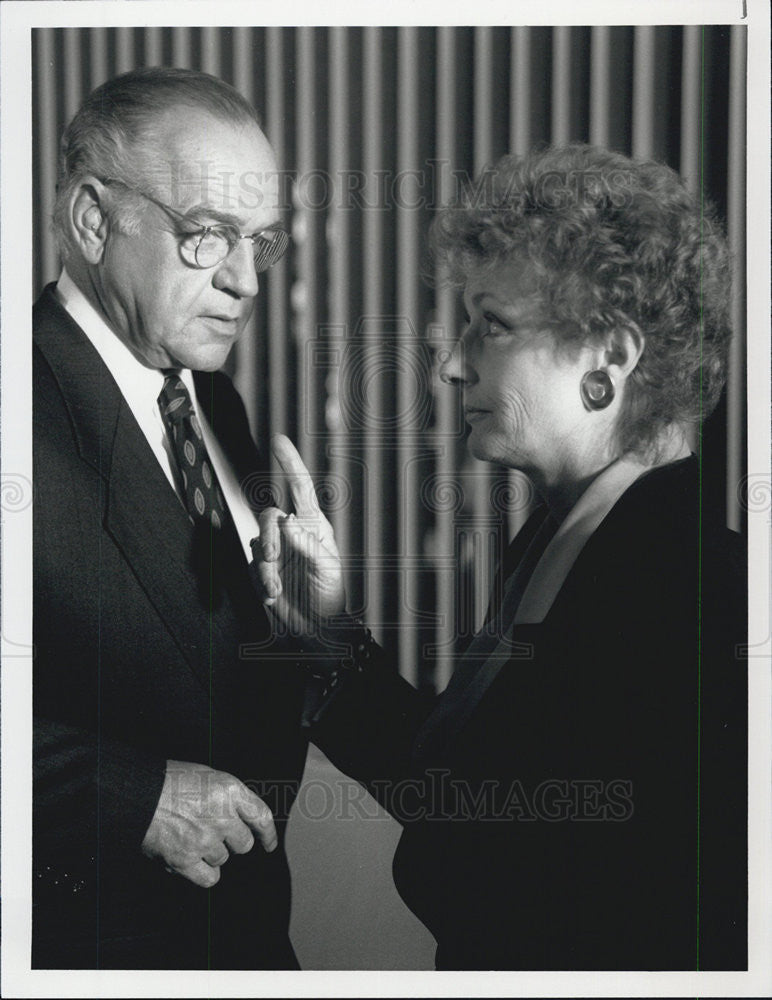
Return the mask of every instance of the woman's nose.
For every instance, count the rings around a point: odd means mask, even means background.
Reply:
[[[474,373],[469,363],[468,352],[468,346],[463,337],[456,341],[447,356],[440,365],[439,374],[440,380],[444,383],[459,387],[471,384],[475,379]]]

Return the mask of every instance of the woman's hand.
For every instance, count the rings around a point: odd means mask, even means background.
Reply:
[[[321,511],[311,477],[293,443],[285,435],[275,435],[271,442],[272,451],[287,480],[295,512],[288,514],[274,507],[264,510],[259,516],[260,536],[251,542],[258,576],[264,592],[264,602],[294,635],[313,635],[331,617],[345,611],[345,592],[340,560],[331,525]]]

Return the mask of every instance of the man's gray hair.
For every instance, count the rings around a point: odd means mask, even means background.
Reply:
[[[103,179],[118,179],[131,186],[148,187],[148,175],[161,165],[159,159],[164,147],[164,138],[158,127],[162,115],[170,109],[185,106],[208,112],[220,119],[242,124],[261,124],[257,112],[237,90],[217,77],[194,70],[165,67],[150,67],[133,70],[109,80],[90,94],[65,130],[60,145],[56,202],[53,214],[53,231],[62,254],[66,257],[70,248],[66,220],[71,193],[88,174]],[[113,222],[123,233],[136,232],[141,202],[123,190],[115,199]]]

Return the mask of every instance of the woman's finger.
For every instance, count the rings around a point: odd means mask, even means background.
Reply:
[[[275,506],[261,511],[258,517],[258,522],[260,530],[259,538],[252,540],[253,555],[255,556],[256,561],[275,562],[279,560],[281,553],[281,539],[279,525],[287,516]]]
[[[279,563],[275,561],[267,562],[256,557],[254,563],[258,581],[263,593],[263,603],[268,605],[273,604],[283,591],[280,573]],[[253,544],[253,554],[256,547],[254,543],[258,541],[254,539]]]
[[[281,537],[279,525],[286,515],[276,507],[266,509],[259,514],[258,519],[260,534],[250,541],[253,556],[255,572],[263,592],[263,602],[268,605],[273,604],[282,591],[282,586],[280,573],[281,565]]]
[[[271,449],[282,471],[286,476],[295,511],[299,516],[306,517],[318,516],[320,512],[319,506],[312,477],[306,468],[300,455],[291,440],[284,435],[276,434],[271,438]]]
[[[319,538],[315,531],[308,528],[316,526],[316,522],[304,523],[293,515],[289,515],[280,525],[280,532],[282,539],[282,546],[285,553],[299,556],[308,568],[317,570],[324,567],[330,563],[330,557],[323,547]]]
[[[301,614],[311,620],[321,611],[327,615],[342,611],[346,603],[339,558],[323,545],[315,531],[308,531],[297,518],[290,514],[280,525],[283,552],[298,557],[293,564],[305,573],[303,579],[297,578],[294,582],[300,585],[294,587],[292,596],[297,602]],[[318,606],[320,600],[326,607],[322,608]]]

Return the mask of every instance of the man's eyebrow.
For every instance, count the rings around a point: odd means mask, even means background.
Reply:
[[[183,214],[186,217],[193,217],[198,218],[205,217],[222,224],[231,225],[238,229],[239,221],[237,217],[231,213],[225,212],[217,209],[205,203],[201,203],[188,207]]]
[[[216,223],[231,226],[241,233],[241,223],[237,216],[212,207],[206,204],[199,204],[191,207],[186,210],[184,214],[186,218],[198,220],[204,217],[212,220]],[[278,227],[279,220],[275,219],[256,233],[266,229]]]

